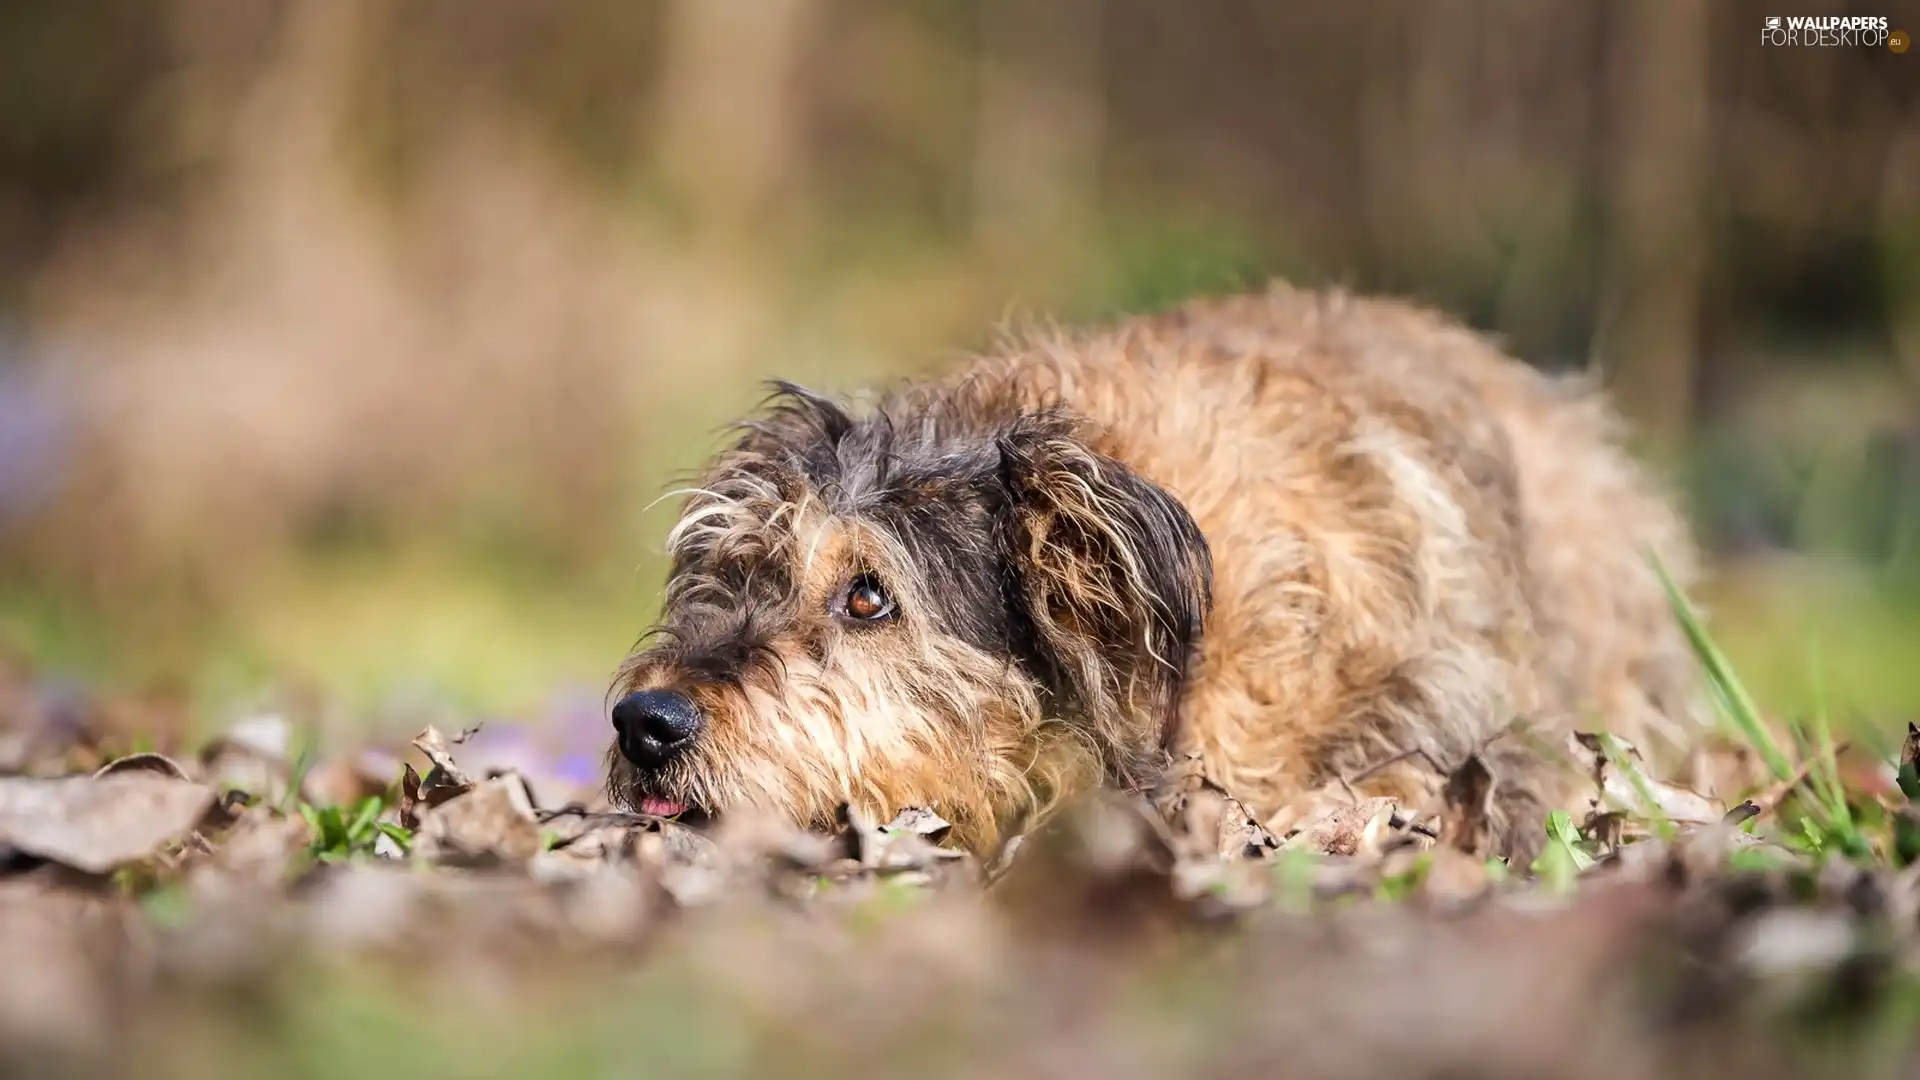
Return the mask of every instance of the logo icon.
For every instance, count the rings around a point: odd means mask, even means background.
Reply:
[[[1911,40],[1907,32],[1901,30],[1897,30],[1888,35],[1888,47],[1894,54],[1904,54],[1910,46]]]
[[[1782,22],[1781,17],[1766,17],[1766,29],[1771,30],[1777,30],[1781,28]]]

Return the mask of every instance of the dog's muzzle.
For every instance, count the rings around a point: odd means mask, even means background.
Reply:
[[[645,690],[628,695],[613,706],[611,717],[617,736],[618,749],[625,759],[643,771],[656,771],[665,767],[693,744],[703,725],[701,713],[696,705],[684,695],[669,690]]]

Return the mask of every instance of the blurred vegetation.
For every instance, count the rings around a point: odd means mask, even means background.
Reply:
[[[835,389],[936,365],[1013,315],[1104,318],[1277,276],[1420,297],[1500,336],[1534,363],[1599,369],[1686,491],[1721,562],[1715,628],[1770,702],[1807,703],[1806,642],[1819,639],[1835,708],[1886,720],[1920,709],[1920,680],[1899,659],[1920,640],[1920,432],[1911,377],[1920,367],[1920,62],[1879,49],[1764,50],[1765,4],[1700,0],[1285,3],[955,0],[880,5],[831,0],[453,3],[29,0],[0,7],[0,645],[80,677],[222,697],[289,680],[366,702],[423,688],[477,708],[524,709],[559,684],[599,685],[652,613],[671,504],[654,502],[773,373]],[[1920,30],[1920,11],[1911,3],[1820,11],[1878,15]]]

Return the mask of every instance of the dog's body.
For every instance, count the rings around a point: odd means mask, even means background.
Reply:
[[[1497,737],[1516,719],[1553,736],[1583,723],[1654,744],[1691,722],[1692,665],[1647,554],[1684,582],[1694,561],[1683,525],[1618,448],[1609,411],[1584,387],[1540,375],[1447,321],[1401,304],[1282,289],[1203,303],[1087,335],[1028,338],[944,378],[896,392],[863,416],[793,389],[712,466],[675,531],[661,640],[636,654],[622,674],[613,792],[634,805],[663,812],[750,804],[814,822],[848,801],[880,816],[906,805],[936,804],[975,845],[1092,784],[1150,785],[1171,756],[1198,755],[1207,775],[1265,817],[1326,781],[1365,774],[1359,788],[1420,802],[1450,767],[1479,750],[1497,776],[1496,821],[1504,837],[1539,825],[1538,811],[1563,793],[1536,740]]]

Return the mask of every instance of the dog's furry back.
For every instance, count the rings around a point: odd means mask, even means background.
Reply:
[[[1620,446],[1615,416],[1583,380],[1548,378],[1446,319],[1402,303],[1276,288],[1264,294],[1203,302],[1092,334],[1032,336],[916,393],[1063,408],[1083,420],[1086,443],[1170,491],[1194,518],[1212,554],[1212,608],[1178,707],[1173,750],[1200,754],[1209,775],[1266,816],[1300,793],[1339,778],[1367,774],[1366,789],[1416,800],[1431,796],[1442,770],[1482,748],[1501,784],[1504,827],[1538,828],[1537,812],[1564,792],[1546,756],[1572,727],[1609,729],[1656,752],[1697,718],[1692,662],[1647,556],[1656,556],[1684,584],[1696,562],[1684,524]],[[1519,718],[1532,733],[1491,740]]]

